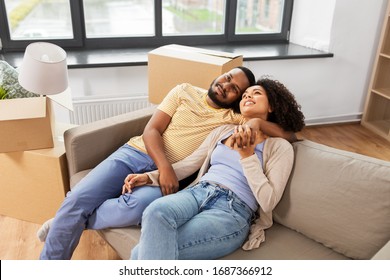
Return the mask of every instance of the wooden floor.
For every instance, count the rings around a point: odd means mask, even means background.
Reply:
[[[302,132],[298,134],[299,138],[307,139],[330,146],[366,155],[385,160],[390,161],[390,142],[372,133],[358,124],[344,124],[342,125],[333,125],[310,127],[305,128]],[[43,245],[36,237],[36,232],[40,225],[22,221],[0,215],[0,260],[27,260],[38,259],[41,250]],[[81,259],[90,260],[99,259],[103,260],[110,259],[119,259],[118,255],[93,231],[84,231],[78,247],[73,255],[73,259]]]

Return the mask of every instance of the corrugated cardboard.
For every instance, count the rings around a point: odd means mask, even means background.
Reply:
[[[53,217],[61,204],[69,188],[69,184],[64,144],[55,140],[53,148],[20,152],[0,153],[0,214],[23,220],[40,224]]]
[[[195,86],[208,89],[212,81],[219,76],[235,67],[242,65],[243,61],[242,55],[184,46],[172,44],[158,48],[148,53],[148,81],[149,103],[159,104],[171,89],[177,85],[183,83],[189,83]]]
[[[36,97],[32,98],[25,98],[4,100],[0,101],[0,129],[1,133],[0,142],[0,152],[8,152],[53,147],[50,113],[50,107],[48,99],[44,97]]]
[[[53,148],[53,131],[54,116],[51,109],[53,101],[71,110],[71,96],[69,91],[48,97],[37,97],[0,100],[0,152],[4,152],[23,151],[36,149]]]

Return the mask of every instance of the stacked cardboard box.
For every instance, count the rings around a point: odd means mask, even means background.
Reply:
[[[208,89],[213,79],[230,70],[235,67],[242,65],[243,59],[242,55],[185,46],[172,44],[161,47],[149,52],[148,57],[148,85],[149,101],[155,104],[159,104],[171,89],[177,85],[183,83],[189,83],[198,87]]]
[[[70,91],[48,97],[40,97],[20,98],[0,100],[0,152],[6,152],[23,151],[36,149],[49,148],[53,147],[54,114],[52,110],[53,101],[71,110],[72,106]]]
[[[69,189],[69,183],[65,151],[63,143],[54,140],[54,147],[49,149],[41,149],[19,152],[0,153],[0,214],[26,221],[37,223],[39,224],[54,216],[64,198],[66,193]]]
[[[57,140],[55,120],[52,110],[53,101],[71,109],[71,102],[70,91],[55,96],[47,97],[39,97],[19,98],[0,100],[0,214],[35,223],[41,223],[54,216],[69,189],[69,185],[64,144]],[[58,132],[61,136],[63,131]]]

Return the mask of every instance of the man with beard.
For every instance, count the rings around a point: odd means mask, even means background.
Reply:
[[[97,166],[69,192],[54,218],[45,223],[38,232],[38,237],[45,243],[40,259],[70,259],[84,229],[101,229],[111,227],[122,227],[140,224],[143,211],[152,201],[164,195],[172,194],[178,190],[178,181],[171,164],[183,159],[195,151],[211,131],[223,124],[232,123],[239,124],[243,117],[229,108],[236,108],[242,94],[247,88],[255,83],[255,78],[252,72],[244,67],[237,67],[215,79],[212,83],[208,91],[195,87],[189,84],[181,84],[172,89],[159,106],[144,130],[144,134],[133,138]],[[160,188],[151,186],[136,189],[131,193],[121,193],[127,174],[148,172],[156,169],[160,170]],[[279,136],[291,140],[293,135],[272,124],[258,121],[248,125],[253,129],[261,129],[266,134],[273,136]]]

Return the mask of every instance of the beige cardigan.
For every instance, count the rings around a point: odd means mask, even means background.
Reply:
[[[294,156],[293,149],[289,142],[281,138],[268,138],[265,142],[263,152],[263,167],[255,154],[240,161],[245,175],[248,181],[250,187],[256,198],[260,206],[258,210],[258,217],[255,222],[251,227],[250,233],[248,239],[242,247],[245,250],[250,250],[254,248],[258,248],[265,239],[264,230],[272,226],[272,211],[279,201],[280,201],[292,169]],[[173,167],[179,180],[182,180],[200,169],[199,173],[195,181],[191,185],[197,183],[201,177],[206,173],[209,167],[210,157],[218,141],[229,132],[233,130],[234,125],[225,125],[213,130],[198,149],[193,152],[190,156],[174,164]],[[147,173],[152,181],[152,185],[158,186],[158,178],[159,174],[157,170]]]

